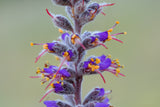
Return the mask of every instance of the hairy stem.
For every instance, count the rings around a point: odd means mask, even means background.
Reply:
[[[81,32],[81,26],[79,22],[75,19],[74,23],[75,25],[75,30],[74,28],[75,31],[73,32],[80,34]]]

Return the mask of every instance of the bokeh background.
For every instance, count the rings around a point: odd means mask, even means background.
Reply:
[[[94,31],[103,31],[109,28],[118,20],[121,23],[115,28],[113,33],[124,31],[128,31],[128,35],[119,35],[118,38],[124,41],[124,45],[114,41],[107,42],[108,50],[106,50],[102,47],[89,51],[88,50],[87,56],[94,55],[111,54],[113,58],[119,58],[121,64],[125,64],[125,68],[121,71],[127,76],[118,78],[107,72],[103,73],[108,83],[104,84],[99,75],[84,77],[82,97],[93,88],[97,86],[113,91],[110,96],[112,104],[116,107],[152,107],[150,106],[159,107],[160,105],[160,72],[159,68],[160,60],[160,38],[159,31],[160,19],[159,9],[160,0],[106,0],[104,1],[100,0],[99,2],[112,2],[117,4],[115,6],[104,8],[104,12],[108,15],[104,16],[101,14],[97,17],[95,21],[90,23],[83,28],[83,33],[85,30]],[[57,28],[53,26],[50,17],[46,13],[45,8],[47,8],[54,13],[59,14],[63,14],[67,16],[64,12],[64,7],[61,7],[53,5],[50,0],[0,0],[0,71],[0,107],[45,107],[43,104],[38,102],[45,92],[45,86],[41,86],[40,79],[30,79],[29,76],[35,75],[36,67],[42,67],[46,60],[52,64],[57,65],[60,63],[55,60],[54,56],[48,54],[44,56],[35,64],[34,62],[35,58],[41,50],[41,46],[30,47],[30,42],[43,43],[50,42],[55,39],[60,35]],[[55,94],[51,94],[44,100],[63,99]]]

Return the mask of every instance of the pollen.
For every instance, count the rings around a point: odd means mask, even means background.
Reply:
[[[43,78],[46,76],[43,74],[40,76]]]
[[[109,35],[107,41],[108,41],[112,40],[112,36]]]
[[[58,32],[63,33],[63,30],[61,29],[58,30],[60,31]]]
[[[44,49],[48,49],[48,44],[44,44],[43,47]]]
[[[64,82],[61,82],[61,85],[64,85]]]
[[[47,76],[46,80],[49,81],[50,80]]]
[[[63,81],[63,77],[61,77],[62,82]]]
[[[124,65],[120,66],[123,68],[124,68]]]
[[[34,43],[32,42],[29,44],[32,46],[34,46]]]
[[[124,32],[124,35],[128,34],[126,33],[128,32]]]
[[[69,53],[68,52],[64,52],[63,58],[64,57],[65,57],[69,55]]]
[[[45,83],[41,82],[41,86],[42,85]]]
[[[35,72],[38,74],[42,73],[41,72],[41,70],[39,69]]]
[[[114,30],[112,28],[108,30],[108,32],[112,32]]]
[[[117,64],[119,64],[119,60],[117,59],[115,60]]]
[[[110,54],[106,57],[111,58],[111,55]]]
[[[56,78],[56,74],[54,74],[52,79],[55,79]]]
[[[119,24],[121,22],[117,21],[116,20],[116,24]]]
[[[100,59],[96,58],[96,64],[99,64],[100,63]]]
[[[61,82],[57,81],[58,84]]]
[[[91,58],[91,61],[94,62],[94,60],[95,59]]]
[[[54,84],[52,83],[50,86],[54,88]]]

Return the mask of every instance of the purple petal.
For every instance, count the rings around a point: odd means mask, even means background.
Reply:
[[[65,69],[62,69],[58,72],[61,74],[63,75],[61,76],[70,77],[71,76],[69,72]]]
[[[55,43],[47,43],[48,47],[48,49],[53,51],[53,47],[55,46]]]
[[[62,88],[61,84],[56,83],[54,84],[55,90],[56,94],[57,93],[63,90],[63,86]]]
[[[105,92],[104,88],[101,88],[99,94],[99,96],[104,96]]]
[[[83,66],[84,68],[88,68],[89,61],[85,61]]]
[[[98,39],[101,41],[106,41],[104,40],[108,39],[108,32],[106,30],[105,32],[97,33],[94,35],[99,35]]]
[[[66,36],[70,36],[69,33],[63,33],[61,36],[61,37],[64,41]]]
[[[96,102],[95,107],[109,107],[110,105],[109,104],[101,103],[97,103]]]
[[[106,59],[98,65],[100,66],[99,70],[104,70],[108,68],[111,64],[111,59],[109,58]]]
[[[56,101],[45,101],[43,102],[46,106],[47,107],[58,107],[58,104],[57,106]]]

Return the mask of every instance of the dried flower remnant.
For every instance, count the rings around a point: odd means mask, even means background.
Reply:
[[[65,101],[58,100],[50,101],[44,101],[45,107],[113,107],[109,102],[110,100],[108,96],[112,91],[107,91],[103,88],[95,88],[88,93],[82,102],[81,99],[81,85],[83,80],[83,76],[86,76],[94,74],[99,74],[105,84],[106,82],[105,76],[101,73],[105,72],[109,72],[113,74],[117,77],[122,76],[126,76],[120,72],[120,69],[125,67],[120,64],[118,59],[111,59],[111,55],[91,56],[85,60],[84,57],[88,50],[95,48],[102,45],[105,49],[109,48],[104,44],[111,40],[115,40],[121,43],[124,43],[115,36],[122,34],[127,34],[126,32],[122,32],[114,34],[110,34],[113,30],[119,23],[118,20],[112,27],[107,30],[102,32],[100,31],[91,32],[87,31],[82,34],[81,31],[83,26],[90,22],[94,20],[99,13],[107,15],[102,11],[103,7],[112,6],[116,3],[103,3],[105,4],[93,3],[89,4],[90,0],[51,0],[56,5],[62,6],[66,7],[66,12],[73,22],[74,26],[70,22],[67,18],[61,15],[55,15],[46,9],[47,14],[50,16],[55,26],[59,28],[60,36],[58,39],[49,43],[31,43],[31,46],[38,45],[42,45],[43,49],[36,58],[35,63],[45,54],[47,53],[55,55],[57,59],[62,62],[57,66],[53,65],[48,62],[44,64],[44,68],[37,68],[36,72],[37,76],[30,76],[30,78],[41,78],[41,85],[46,84],[46,92],[40,100],[40,102],[46,99],[49,94],[53,93],[58,94],[64,96]]]

